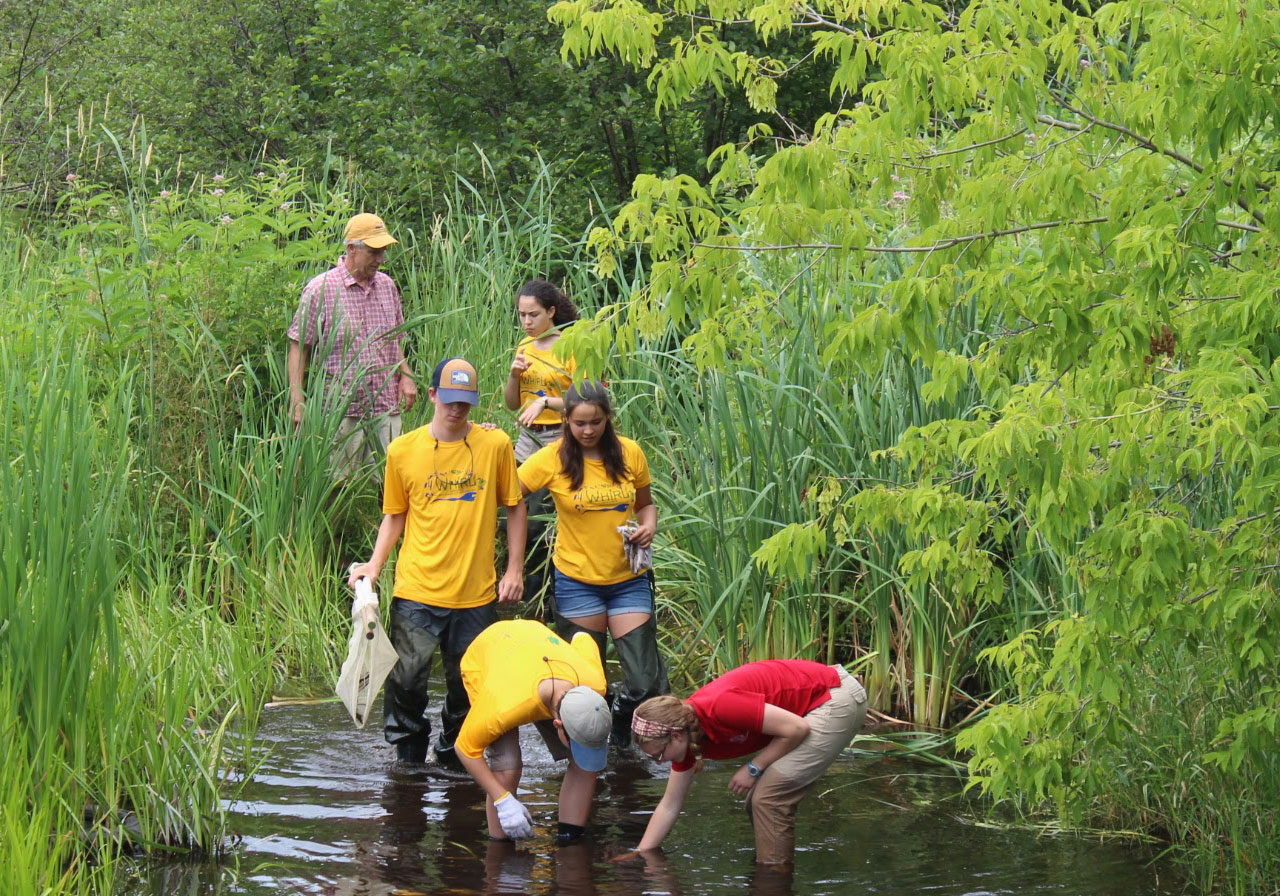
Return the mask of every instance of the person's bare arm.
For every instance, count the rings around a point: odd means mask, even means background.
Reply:
[[[287,356],[287,369],[290,393],[290,410],[292,421],[295,427],[300,425],[305,399],[303,389],[306,368],[310,358],[310,349],[295,340],[289,340]]]
[[[765,703],[761,733],[772,736],[772,741],[749,762],[762,772],[801,743],[809,733],[810,727],[806,719],[780,707]],[[746,795],[758,780],[749,773],[748,765],[744,764],[731,779],[728,789],[741,796]]]
[[[412,372],[401,351],[401,359],[398,365],[399,378],[397,388],[401,409],[408,412],[416,402],[418,391]]]
[[[516,354],[512,363],[508,379],[504,385],[504,401],[509,410],[517,411],[521,408],[519,382],[521,373],[529,367],[529,363],[522,350]]]
[[[507,535],[508,549],[507,568],[498,585],[499,602],[514,602],[520,600],[523,595],[523,572],[527,531],[528,508],[526,503],[522,498],[517,504],[507,508]]]
[[[636,851],[641,852],[658,849],[675,824],[693,780],[693,769],[685,771],[671,771],[662,798],[653,813]]]
[[[363,564],[357,564],[351,568],[348,583],[352,588],[360,577],[368,577],[371,585],[375,583],[392,550],[398,542],[404,532],[406,521],[406,512],[397,514],[385,514],[379,528],[373,551],[370,560]]]
[[[650,485],[637,488],[634,506],[634,510],[638,525],[637,531],[631,536],[630,541],[643,547],[650,545],[656,533],[657,509],[652,500]]]

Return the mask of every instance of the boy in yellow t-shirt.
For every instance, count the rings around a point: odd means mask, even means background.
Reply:
[[[599,652],[592,638],[580,633],[570,644],[533,619],[496,622],[477,637],[462,659],[461,670],[471,707],[457,740],[457,751],[463,764],[487,794],[486,808],[490,837],[519,839],[532,834],[532,818],[515,796],[523,770],[518,730],[522,724],[535,723],[554,759],[570,759],[560,792],[558,843],[564,845],[580,839],[584,833],[598,772],[605,766],[611,714],[603,697],[607,685]]]
[[[471,408],[479,401],[475,368],[461,358],[449,358],[436,366],[428,393],[435,409],[430,423],[396,439],[388,446],[383,503],[384,514],[370,561],[352,568],[350,582],[366,577],[375,582],[390,553],[403,536],[403,544],[396,564],[390,631],[399,659],[387,681],[384,702],[384,736],[404,762],[425,762],[432,732],[426,714],[429,665],[436,648],[440,647],[447,691],[441,715],[442,729],[435,745],[436,761],[444,768],[461,771],[453,745],[470,706],[460,668],[461,658],[474,639],[497,618],[496,603],[521,599],[526,517],[510,438],[500,430],[480,428],[467,421]],[[507,509],[508,563],[500,582],[495,574],[495,536],[499,504]]]

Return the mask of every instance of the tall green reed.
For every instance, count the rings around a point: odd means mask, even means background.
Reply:
[[[452,354],[464,355],[475,364],[481,377],[482,408],[513,428],[512,415],[501,403],[501,394],[516,343],[525,335],[518,328],[514,308],[517,287],[532,277],[544,277],[564,287],[581,311],[593,311],[601,302],[601,284],[590,276],[590,264],[582,235],[565,236],[557,229],[550,193],[554,188],[552,176],[544,169],[524,193],[504,200],[488,198],[478,189],[460,178],[441,210],[406,209],[402,210],[412,237],[387,267],[399,282],[406,303],[407,332],[423,383],[437,361]]]
[[[990,605],[912,581],[901,566],[903,557],[922,547],[901,531],[855,531],[843,508],[848,496],[871,485],[894,485],[907,475],[886,453],[910,427],[968,413],[969,392],[929,406],[922,398],[923,374],[911,358],[888,354],[874,370],[833,373],[823,356],[824,335],[856,297],[874,293],[879,284],[818,266],[798,272],[774,263],[760,263],[755,289],[771,297],[767,303],[749,301],[690,334],[671,330],[661,339],[642,342],[633,359],[618,359],[612,368],[632,378],[619,384],[627,409],[622,423],[646,445],[663,446],[655,460],[655,494],[661,510],[659,574],[663,613],[674,622],[670,648],[694,682],[741,662],[768,657],[805,657],[856,664],[877,708],[928,727],[944,727],[956,710],[989,685],[975,659],[979,649],[1025,624],[1030,607]],[[802,532],[817,545],[791,560],[760,548],[783,531]],[[1037,568],[1025,567],[1033,592],[1050,603]],[[733,360],[704,369],[709,342]],[[969,320],[958,332],[977,330]]]
[[[58,342],[51,342],[35,357],[20,357],[0,345],[1,392],[0,443],[7,461],[0,479],[0,528],[5,532],[0,553],[0,617],[7,621],[0,635],[0,662],[12,671],[16,694],[16,708],[34,755],[52,758],[64,749],[76,754],[86,748],[73,712],[87,688],[99,643],[112,655],[117,645],[113,609],[119,567],[116,558],[119,516],[131,460],[126,434],[131,404],[127,378],[110,391],[97,406],[90,402],[88,377],[83,364]],[[28,384],[30,372],[36,371],[36,382]]]

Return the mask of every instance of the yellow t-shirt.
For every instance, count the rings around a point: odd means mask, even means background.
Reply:
[[[582,487],[573,491],[561,465],[558,441],[538,450],[518,468],[522,486],[531,492],[547,487],[553,497],[557,513],[557,529],[553,562],[564,575],[589,584],[604,585],[617,583],[634,577],[622,550],[622,538],[616,529],[632,517],[637,489],[650,485],[650,472],[644,452],[635,441],[620,436],[626,470],[620,483],[609,480],[603,461],[585,460]]]
[[[478,635],[465,652],[460,663],[462,679],[471,704],[456,741],[456,748],[464,757],[481,758],[485,748],[507,732],[521,725],[552,718],[538,694],[538,685],[544,679],[557,678],[590,687],[604,696],[607,684],[598,649],[590,636],[581,632],[568,644],[543,624],[532,620],[509,620],[494,623]]]
[[[496,598],[495,539],[498,505],[513,506],[521,500],[512,444],[506,433],[471,425],[465,440],[437,443],[426,424],[392,441],[388,447],[382,512],[389,514],[406,513],[406,526],[395,569],[394,596],[433,606],[459,610],[482,605]]]
[[[576,365],[572,358],[565,360],[555,354],[555,343],[547,350],[540,349],[534,346],[535,336],[521,342],[517,347],[517,354],[522,350],[530,366],[520,375],[519,382],[521,410],[538,397],[563,398],[564,393],[571,384]],[[562,421],[562,413],[547,407],[533,421],[535,425],[559,425]]]

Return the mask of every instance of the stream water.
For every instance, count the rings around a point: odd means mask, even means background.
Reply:
[[[560,773],[531,729],[524,741],[526,765],[520,796],[539,824],[535,838],[516,846],[486,840],[480,791],[474,784],[425,770],[401,771],[376,727],[355,731],[339,703],[267,708],[259,734],[268,755],[229,812],[236,840],[221,863],[144,862],[136,866],[121,896],[222,896],[232,894],[323,894],[335,896],[384,896],[502,894],[752,896],[807,896],[821,894],[1053,894],[1057,896],[1151,896],[1183,893],[1183,885],[1170,870],[1132,846],[985,825],[981,813],[964,801],[957,778],[927,765],[859,753],[836,763],[800,807],[794,873],[756,872],[748,819],[726,787],[736,765],[712,762],[696,782],[661,860],[615,864],[609,859],[634,846],[664,786],[665,770],[638,756],[617,759],[601,776],[590,839],[560,850],[552,844]]]

